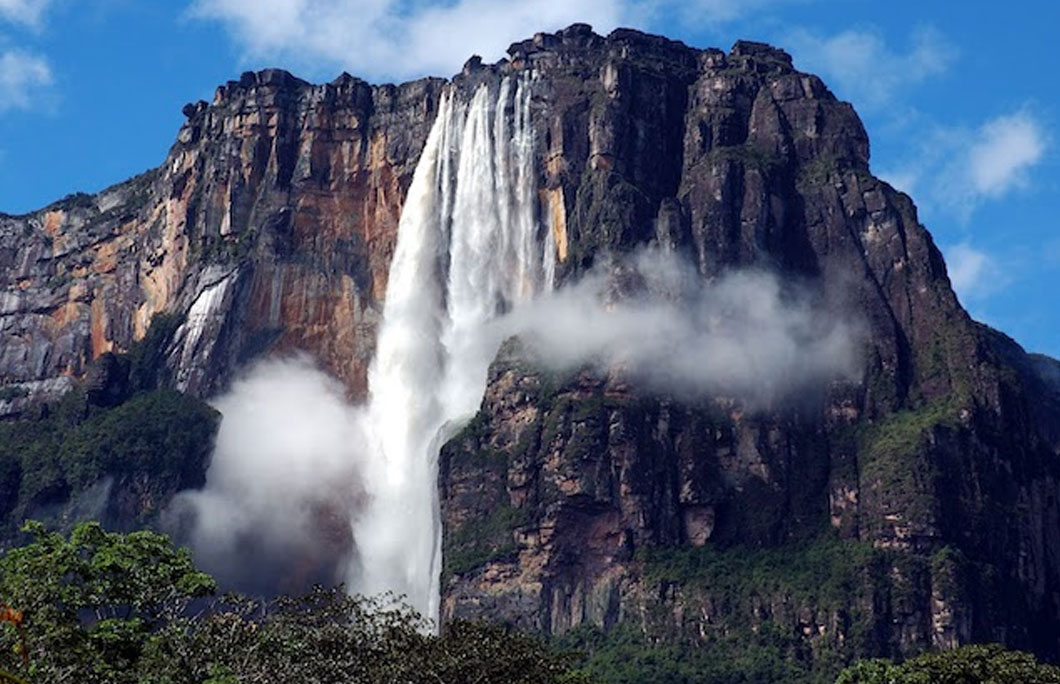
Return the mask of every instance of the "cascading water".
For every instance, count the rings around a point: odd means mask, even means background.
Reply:
[[[348,578],[352,589],[370,595],[392,590],[428,618],[437,619],[439,606],[440,528],[436,483],[439,446],[476,411],[485,390],[487,369],[498,341],[486,332],[489,323],[513,304],[551,286],[554,267],[551,235],[539,227],[530,107],[532,78],[525,75],[478,88],[469,102],[461,102],[455,88],[447,89],[420,159],[401,215],[375,357],[369,371],[369,402],[364,414],[366,431],[372,447],[363,482],[371,502],[352,522],[358,559]]]

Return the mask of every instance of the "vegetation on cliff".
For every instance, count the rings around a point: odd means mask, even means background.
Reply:
[[[577,630],[559,642],[566,647],[584,649],[588,655],[582,664],[581,674],[607,684],[745,684],[753,682],[844,684],[1060,684],[1060,667],[1040,662],[1032,654],[1009,650],[997,644],[963,646],[954,650],[926,653],[900,663],[882,659],[861,660],[843,670],[838,674],[810,670],[803,665],[783,657],[782,650],[794,646],[794,640],[782,629],[768,625],[756,632],[735,632],[720,640],[702,644],[683,639],[664,641],[649,639],[630,625],[624,625],[608,634],[592,628]]]
[[[124,527],[148,525],[177,491],[202,485],[221,415],[203,401],[170,389],[164,389],[165,348],[180,320],[169,316],[158,316],[143,339],[123,354],[105,354],[94,363],[86,380],[55,403],[40,406],[22,419],[0,424],[0,543],[15,536],[19,522],[28,517],[55,519],[101,518]]]

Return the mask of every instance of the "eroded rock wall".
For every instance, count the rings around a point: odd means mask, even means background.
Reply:
[[[219,88],[213,102],[187,105],[187,120],[162,166],[96,195],[77,195],[25,216],[0,216],[0,377],[6,383],[38,382],[65,376],[79,377],[92,359],[107,351],[121,351],[143,335],[155,313],[176,312],[188,318],[170,355],[178,387],[205,396],[223,387],[241,362],[266,350],[307,352],[348,385],[351,395],[362,395],[401,204],[433,117],[442,80],[425,80],[398,86],[372,86],[346,75],[326,85],[311,85],[279,70],[269,70],[244,76]]]
[[[853,108],[835,98],[817,77],[796,71],[786,53],[761,44],[739,43],[727,54],[619,30],[606,38],[576,27],[512,46],[513,65],[533,65],[540,82],[539,136],[544,212],[557,242],[560,277],[568,279],[639,245],[658,244],[683,252],[708,280],[740,267],[771,270],[812,291],[819,303],[863,323],[863,370],[858,381],[836,383],[818,396],[754,408],[731,396],[689,400],[651,393],[620,377],[590,372],[557,380],[512,348],[494,363],[484,406],[470,427],[443,449],[440,479],[445,536],[444,617],[498,617],[554,635],[588,624],[604,628],[631,622],[651,632],[700,638],[777,626],[824,661],[856,655],[899,655],[976,640],[1000,640],[1056,656],[1060,598],[1060,470],[1055,387],[1047,390],[1048,363],[1029,360],[1015,343],[971,321],[952,293],[943,260],[909,198],[871,175],[868,138]],[[726,594],[708,585],[715,552],[780,549],[792,563],[821,562],[820,540],[835,540],[840,557],[862,558],[864,564],[821,572],[851,572],[828,601],[817,589],[795,590],[788,577]],[[674,550],[686,560],[677,566],[661,558]]]

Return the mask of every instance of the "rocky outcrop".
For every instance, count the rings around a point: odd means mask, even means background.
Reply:
[[[591,626],[686,638],[701,644],[738,635],[783,634],[790,657],[824,670],[855,655],[904,654],[976,640],[997,640],[1060,657],[1060,366],[971,321],[953,294],[943,261],[909,198],[870,174],[868,138],[855,112],[778,48],[742,41],[725,54],[623,29],[604,37],[577,25],[512,45],[507,59],[491,66],[473,58],[452,82],[460,90],[531,69],[541,221],[555,240],[558,282],[570,281],[611,257],[650,244],[681,252],[707,281],[744,266],[773,271],[809,292],[820,307],[857,313],[865,328],[862,373],[797,402],[753,407],[727,395],[691,400],[649,393],[618,372],[550,375],[513,341],[492,366],[488,392],[476,420],[442,450],[440,481],[444,536],[443,616],[496,618],[555,635]],[[94,196],[77,195],[25,216],[0,218],[0,413],[18,414],[38,395],[58,394],[105,352],[127,350],[159,312],[176,313],[182,322],[164,352],[171,385],[201,396],[220,390],[242,363],[263,353],[305,350],[362,396],[402,202],[445,82],[438,80],[375,87],[345,75],[327,85],[312,85],[270,69],[221,86],[213,102],[190,104],[176,143],[161,167]]]
[[[58,377],[82,375],[90,361],[108,351],[122,351],[144,335],[155,313],[174,312],[187,316],[169,355],[178,387],[203,396],[223,387],[239,363],[265,350],[310,352],[355,395],[362,393],[401,204],[433,116],[442,80],[425,80],[398,86],[371,86],[347,75],[317,87],[276,69],[248,74],[219,88],[213,102],[185,106],[186,122],[162,166],[94,196],[77,194],[24,217],[0,215],[0,380],[36,391],[38,384]]]

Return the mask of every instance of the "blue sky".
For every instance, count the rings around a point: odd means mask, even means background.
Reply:
[[[1054,85],[1060,61],[1053,46],[1060,21],[1060,4],[1044,0],[928,2],[849,0],[551,0],[516,3],[503,0],[0,0],[0,212],[17,213],[40,207],[73,191],[95,191],[161,163],[181,123],[183,103],[211,97],[216,86],[246,70],[280,65],[309,80],[330,80],[344,70],[376,82],[455,73],[471,52],[496,60],[511,41],[584,20],[603,32],[620,25],[662,33],[700,47],[729,47],[738,37],[771,42],[791,51],[799,68],[820,74],[839,96],[854,103],[870,132],[874,172],[911,194],[946,257],[959,296],[973,316],[1012,335],[1028,349],[1060,356],[1060,316],[1055,300],[1060,280],[1060,91]]]

